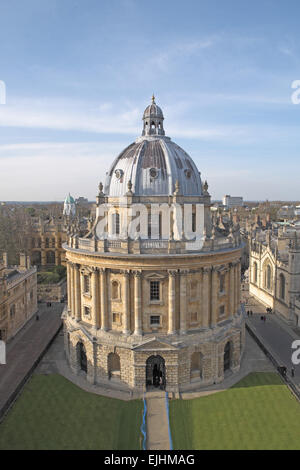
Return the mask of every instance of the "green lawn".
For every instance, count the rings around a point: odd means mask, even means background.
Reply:
[[[170,405],[170,423],[174,449],[183,450],[214,449],[300,449],[300,404],[283,383],[278,375],[274,373],[252,373],[232,388],[212,395],[190,400],[171,400]]]
[[[122,450],[140,449],[141,443],[141,436],[140,429],[142,418],[143,402],[139,400],[125,402],[120,400],[107,398],[84,391],[60,375],[34,375],[0,426],[0,449],[89,449]]]

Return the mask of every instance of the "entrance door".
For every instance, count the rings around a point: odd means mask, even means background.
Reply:
[[[157,355],[158,356],[151,356],[147,359],[146,364],[146,385],[148,388],[151,387],[159,388],[164,391],[166,384],[166,378],[165,361],[162,357]]]

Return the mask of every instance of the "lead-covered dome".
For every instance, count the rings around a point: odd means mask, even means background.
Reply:
[[[188,154],[168,137],[164,136],[163,121],[164,117],[161,108],[157,106],[153,96],[152,103],[145,109],[143,117],[144,125],[142,136],[120,153],[113,163],[107,176],[104,193],[110,197],[122,197],[128,192],[128,182],[134,195],[139,196],[149,195],[154,196],[168,196],[174,194],[176,182],[178,181],[180,194],[184,196],[202,196],[202,185],[199,172],[194,162]]]

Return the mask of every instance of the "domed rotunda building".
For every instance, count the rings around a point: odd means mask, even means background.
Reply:
[[[68,282],[68,306],[63,313],[66,353],[71,369],[77,374],[84,374],[89,382],[141,392],[156,386],[173,393],[221,382],[226,374],[238,372],[245,341],[244,316],[241,310],[240,299],[241,241],[238,227],[231,222],[226,224],[211,215],[211,203],[207,182],[203,183],[199,172],[191,157],[165,134],[163,112],[152,97],[152,103],[144,110],[142,135],[120,153],[109,169],[104,187],[100,182],[95,223],[87,234],[69,233],[67,242],[64,246],[66,251]]]

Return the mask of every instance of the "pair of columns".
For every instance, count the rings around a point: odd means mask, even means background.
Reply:
[[[171,269],[168,273],[169,278],[168,287],[168,334],[175,334],[176,330],[176,278],[179,274],[180,284],[180,333],[185,334],[187,330],[187,278],[188,270],[175,271]],[[201,305],[202,325],[205,327],[216,326],[218,319],[218,298],[219,286],[218,271],[213,268],[204,268],[202,272],[201,293]],[[105,331],[109,329],[107,298],[107,290],[108,292],[106,269],[93,269],[91,276],[91,290],[92,306],[91,310],[92,324],[95,329],[100,328]],[[82,282],[79,267],[78,265],[67,263],[68,275],[68,304],[70,313],[72,317],[79,321],[81,320],[81,288]],[[142,335],[143,330],[142,321],[142,275],[141,271],[134,271],[134,335]],[[238,278],[240,269],[240,265],[238,264],[230,267],[229,277],[228,308],[231,316],[235,313],[239,303],[239,282]],[[129,272],[123,272],[123,334],[130,334],[131,330],[130,325],[130,315]],[[100,319],[98,314],[99,304],[100,302]]]
[[[97,330],[100,326],[102,331],[107,331],[109,327],[107,301],[107,273],[105,269],[101,269],[93,268],[91,274],[91,315],[92,327]],[[67,265],[67,278],[68,308],[69,314],[74,320],[81,321],[83,314],[83,306],[81,302],[81,293],[83,290],[83,275],[80,271],[79,265],[68,262]],[[129,334],[129,277],[128,273],[125,273],[124,278],[124,298],[125,308],[124,333]],[[99,303],[100,305],[100,319],[99,316]]]

